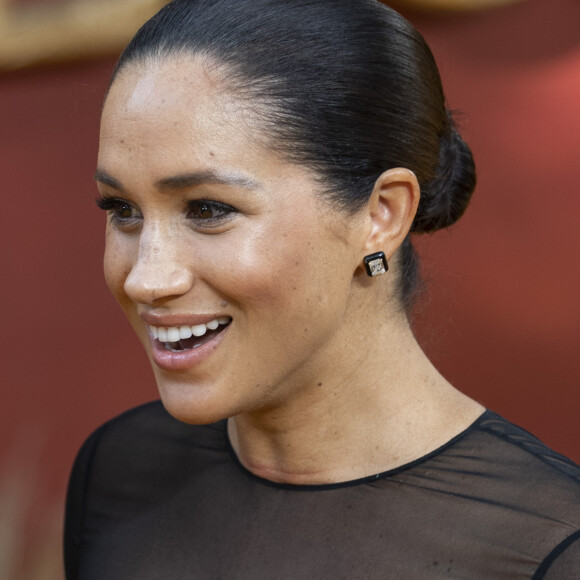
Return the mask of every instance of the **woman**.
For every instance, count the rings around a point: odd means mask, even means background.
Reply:
[[[101,427],[85,444],[75,464],[69,490],[66,537],[67,579],[240,578],[572,578],[580,560],[579,468],[452,387],[433,367],[416,343],[407,317],[418,282],[417,263],[408,235],[446,228],[463,215],[476,181],[472,156],[447,113],[436,65],[422,38],[400,15],[372,0],[175,0],[142,28],[120,58],[104,105],[96,180],[108,218],[105,263],[106,281],[134,327],[151,361],[162,400],[131,411]]]

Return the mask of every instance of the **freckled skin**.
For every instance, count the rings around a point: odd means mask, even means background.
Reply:
[[[143,310],[196,313],[215,312],[233,317],[225,341],[205,364],[188,372],[167,372],[153,365],[161,396],[168,410],[182,421],[207,422],[246,411],[284,404],[284,399],[315,383],[307,378],[316,368],[326,373],[336,362],[328,356],[329,348],[340,336],[348,306],[353,273],[359,268],[362,228],[349,230],[340,219],[340,237],[335,231],[339,221],[335,212],[321,206],[316,182],[306,170],[283,161],[247,139],[248,128],[241,129],[228,106],[228,116],[221,115],[223,95],[214,91],[199,63],[188,62],[191,73],[185,85],[182,81],[183,63],[168,61],[160,66],[130,67],[115,80],[104,106],[98,166],[123,184],[126,199],[144,216],[140,230],[128,233],[108,226],[105,260],[106,281],[150,354],[148,330],[137,314]],[[195,187],[179,196],[156,191],[155,182],[163,177],[216,168],[241,170],[261,184],[257,191],[212,185]],[[239,211],[222,231],[196,229],[183,218],[183,198],[208,198],[232,205]],[[102,194],[116,194],[100,184]]]
[[[106,282],[127,316],[151,360],[160,395],[167,410],[180,421],[202,424],[229,417],[228,429],[233,448],[244,465],[258,475],[277,481],[302,484],[344,481],[390,469],[432,451],[465,428],[484,409],[458,392],[438,374],[421,350],[396,299],[398,269],[396,251],[408,233],[419,199],[419,187],[413,173],[403,168],[390,169],[378,178],[366,207],[354,216],[347,216],[321,200],[318,180],[306,169],[276,157],[254,114],[223,90],[215,67],[206,68],[200,58],[185,57],[127,65],[113,83],[103,109],[98,163],[101,195],[121,201],[131,218],[129,222],[108,221],[104,265]],[[155,364],[144,314],[228,316],[231,322],[207,358],[185,370],[164,370]],[[159,180],[209,172],[239,176],[228,184],[204,181],[177,191],[162,191]],[[384,250],[391,266],[388,275],[370,280],[361,265],[365,255]],[[190,211],[192,202],[224,203],[229,209],[222,220],[211,222]]]

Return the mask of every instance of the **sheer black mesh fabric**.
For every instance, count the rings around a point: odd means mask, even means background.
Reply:
[[[483,579],[580,579],[580,468],[546,447],[528,433],[488,411],[465,432],[431,454],[401,468],[352,482],[320,486],[280,485],[257,478],[240,466],[228,443],[225,421],[211,426],[191,426],[175,421],[158,402],[137,408],[106,424],[88,439],[78,457],[72,473],[67,506],[65,544],[67,580],[303,579],[435,579],[440,578]]]

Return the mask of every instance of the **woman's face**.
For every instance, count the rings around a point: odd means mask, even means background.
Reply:
[[[219,84],[195,59],[167,60],[147,65],[129,65],[114,82],[103,110],[97,180],[108,217],[104,265],[107,283],[132,324],[150,358],[164,404],[172,415],[187,422],[202,423],[241,413],[276,408],[290,401],[306,400],[339,370],[353,337],[348,334],[353,276],[358,275],[367,223],[356,216],[348,219],[318,197],[319,186],[307,170],[284,161],[252,137],[258,130],[251,114],[234,98],[219,90]]]

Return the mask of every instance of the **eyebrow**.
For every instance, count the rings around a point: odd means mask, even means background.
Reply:
[[[164,192],[177,191],[197,186],[203,184],[218,184],[229,185],[251,189],[260,189],[259,182],[245,175],[232,172],[223,172],[212,170],[206,170],[168,177],[157,181],[155,185],[158,190]],[[110,175],[102,169],[97,169],[95,173],[95,180],[111,187],[119,191],[124,192],[124,188],[121,182]]]
[[[238,174],[231,172],[222,172],[210,170],[179,175],[162,179],[156,182],[157,188],[161,191],[181,190],[204,184],[216,184],[229,185],[251,189],[258,189],[261,185],[255,180],[242,174]]]
[[[111,187],[119,191],[124,192],[124,188],[121,183],[121,182],[111,176],[101,169],[97,169],[94,175],[95,180]]]

